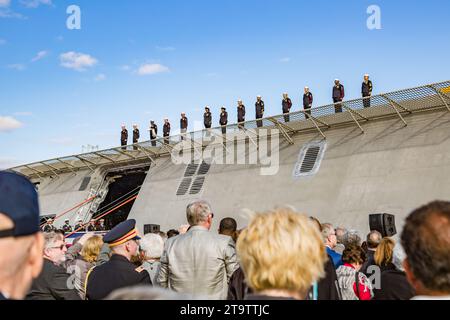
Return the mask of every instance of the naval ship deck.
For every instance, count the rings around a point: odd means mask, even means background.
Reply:
[[[446,108],[450,113],[450,80],[373,96],[370,99],[371,108],[364,108],[364,99],[355,99],[339,103],[342,107],[342,113],[335,113],[335,104],[329,104],[311,109],[311,116],[307,117],[304,111],[297,111],[289,114],[290,121],[285,123],[283,114],[262,118],[263,127],[257,128],[257,120],[247,121],[241,124],[232,124],[226,126],[227,133],[240,131],[244,133],[245,137],[253,141],[259,134],[259,129],[278,129],[281,135],[288,143],[293,144],[291,136],[297,133],[316,131],[326,140],[327,129],[343,126],[355,126],[364,134],[363,124],[370,121],[375,121],[380,119],[398,117],[407,127],[408,123],[407,118],[410,114]],[[169,156],[173,150],[175,144],[180,141],[182,135],[176,135],[168,138],[169,144],[163,137],[153,141],[154,147],[151,140],[128,146],[124,149],[119,147],[93,152],[62,157],[19,166],[9,169],[18,172],[31,178],[56,177],[62,174],[89,169],[93,172],[97,167],[112,165],[124,165],[147,161],[154,162],[156,158]],[[207,129],[188,133],[183,136],[191,140],[193,145],[204,147],[210,143],[202,138],[208,133]],[[209,130],[209,134],[222,137],[220,126]],[[213,138],[211,143],[215,143]]]

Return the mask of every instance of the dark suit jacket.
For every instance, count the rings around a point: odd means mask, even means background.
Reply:
[[[88,300],[100,300],[106,298],[109,294],[118,289],[138,285],[151,285],[152,283],[148,272],[141,267],[138,268],[125,257],[115,254],[113,254],[108,262],[94,268],[87,280],[87,286],[86,295]]]
[[[415,296],[415,292],[413,288],[408,281],[405,273],[394,268],[386,269],[381,272],[381,278],[380,289],[374,289],[374,296],[373,300],[409,300]]]
[[[28,300],[80,300],[80,297],[74,287],[70,288],[73,282],[69,280],[70,275],[67,273],[65,268],[56,265],[49,260],[44,258],[43,269],[39,277],[34,280],[29,295],[25,298]]]
[[[318,282],[318,300],[339,300],[339,296],[338,289],[336,269],[335,269],[332,258],[327,254],[327,259],[325,263],[325,273],[326,273],[325,277]]]
[[[361,268],[360,272],[364,273],[364,274],[369,277],[373,274],[368,274],[367,270],[369,266],[373,265],[377,265],[375,264],[374,255],[375,251],[371,250],[368,250],[366,254],[366,260],[363,264]]]

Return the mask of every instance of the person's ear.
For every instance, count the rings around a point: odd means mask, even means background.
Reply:
[[[32,278],[34,279],[38,277],[42,270],[43,264],[44,241],[44,239],[42,233],[37,233],[37,234],[33,236],[33,244],[31,247],[30,252],[28,258],[28,265],[30,265]]]
[[[403,262],[403,265],[406,275],[408,281],[416,291],[419,285],[419,284],[417,280],[412,272],[411,268],[406,258]]]

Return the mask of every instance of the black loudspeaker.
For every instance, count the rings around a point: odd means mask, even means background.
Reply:
[[[384,213],[382,214],[373,214],[369,215],[369,219],[370,231],[375,230],[379,232],[384,236],[382,237],[390,237],[396,234],[397,233],[395,223],[395,216],[390,214]]]
[[[144,236],[145,234],[154,233],[159,233],[160,231],[160,225],[151,224],[147,224],[145,225],[144,226]]]

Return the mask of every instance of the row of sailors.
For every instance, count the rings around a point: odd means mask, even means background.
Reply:
[[[95,220],[91,220],[88,225],[84,224],[80,219],[74,227],[70,224],[70,220],[65,220],[65,224],[60,228],[65,234],[73,232],[86,232],[103,231],[107,230],[104,219],[100,219],[98,222]],[[45,224],[41,227],[41,231],[47,233],[59,230],[53,225],[54,221],[52,218],[46,220]]]
[[[339,79],[335,79],[335,83],[332,92],[332,97],[335,109],[335,113],[342,113],[342,105],[339,103],[344,100],[345,94],[344,86],[341,84]],[[370,96],[372,95],[373,85],[368,74],[365,74],[361,89],[362,97],[364,98],[363,102],[364,108],[370,107]],[[258,94],[255,106],[255,110],[257,127],[262,127],[263,123],[262,118],[264,117],[265,107],[262,97]],[[311,114],[311,110],[313,102],[313,96],[308,87],[304,87],[303,106],[307,119]],[[289,122],[291,109],[293,104],[287,93],[283,93],[282,110],[285,123]],[[238,124],[245,122],[246,110],[242,100],[238,100],[237,113],[237,120]],[[220,112],[219,123],[222,128],[222,133],[226,134],[226,127],[228,124],[228,114],[225,107],[222,107]],[[205,106],[204,123],[205,129],[210,129],[212,126],[212,114],[209,106]],[[152,145],[155,146],[158,135],[158,128],[154,121],[150,121],[150,140],[152,140]],[[186,134],[188,126],[188,119],[183,111],[180,120],[180,134]],[[167,144],[171,129],[171,125],[168,118],[164,118],[163,135]],[[124,146],[128,145],[128,131],[125,125],[122,125],[121,138],[121,145]],[[133,144],[139,143],[140,133],[137,125],[133,125]]]

